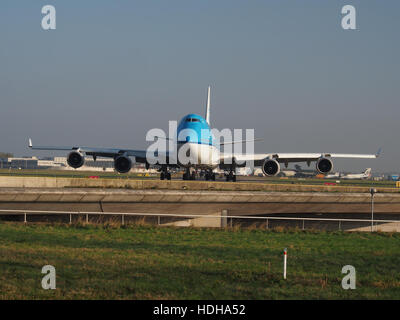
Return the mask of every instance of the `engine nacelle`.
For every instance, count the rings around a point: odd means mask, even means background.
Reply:
[[[68,155],[67,160],[67,162],[70,167],[75,168],[75,169],[80,167],[83,166],[84,162],[84,156],[80,153],[77,151],[73,151]]]
[[[316,168],[319,173],[324,174],[331,172],[333,168],[333,163],[330,159],[326,158],[321,158],[317,161],[316,166]]]
[[[117,157],[116,157],[114,161],[114,167],[117,172],[122,173],[126,173],[130,171],[132,166],[132,162],[130,158],[126,156],[122,155]]]
[[[276,160],[272,159],[266,159],[263,164],[262,166],[262,170],[265,176],[273,176],[277,175],[280,171],[280,165]]]

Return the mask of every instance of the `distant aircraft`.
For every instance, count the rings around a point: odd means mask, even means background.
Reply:
[[[205,180],[215,180],[214,169],[219,168],[229,172],[226,176],[226,181],[236,181],[236,167],[245,166],[244,161],[254,161],[254,166],[261,166],[263,174],[267,176],[276,176],[280,171],[281,163],[287,167],[289,163],[297,162],[306,162],[309,166],[311,162],[316,162],[316,170],[320,173],[326,174],[332,170],[333,166],[332,158],[363,158],[373,159],[378,157],[379,153],[375,154],[342,154],[321,152],[317,153],[263,153],[259,154],[227,153],[219,151],[221,145],[240,143],[255,140],[239,141],[230,141],[222,143],[215,139],[210,127],[210,86],[208,92],[205,118],[195,114],[189,114],[183,117],[178,126],[176,137],[168,140],[174,140],[178,153],[168,151],[162,152],[155,152],[150,157],[146,150],[136,150],[121,148],[98,148],[79,146],[56,147],[48,146],[33,146],[29,138],[29,147],[34,150],[57,150],[70,151],[67,157],[67,163],[74,168],[79,168],[84,164],[85,156],[92,156],[95,161],[98,156],[114,158],[114,168],[118,173],[128,173],[133,165],[130,157],[135,157],[135,162],[145,163],[147,170],[154,163],[160,167],[160,180],[171,179],[170,169],[178,167],[186,169],[183,175],[183,180],[192,180],[196,179],[198,169],[204,172]],[[179,158],[179,151],[183,147],[186,155],[190,154],[190,158],[197,160],[192,162],[186,162]],[[161,164],[158,160],[161,154],[164,159]]]
[[[340,178],[340,174],[341,173],[337,172],[333,174],[329,174],[324,177],[326,179],[331,179]]]
[[[237,168],[236,171],[236,175],[243,176],[249,176],[253,174],[254,172],[255,171],[248,167],[240,167],[242,168]]]
[[[369,179],[371,176],[371,168],[367,168],[363,173],[355,174],[349,174],[342,176],[341,175],[341,179]]]
[[[281,170],[280,174],[282,174],[282,176],[287,177],[295,177],[295,176],[297,172],[294,170]]]

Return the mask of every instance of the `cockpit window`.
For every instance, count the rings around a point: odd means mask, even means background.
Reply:
[[[188,118],[187,117],[186,122],[200,122],[200,119],[194,118]]]

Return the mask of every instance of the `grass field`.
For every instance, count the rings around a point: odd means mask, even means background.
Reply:
[[[42,169],[38,170],[21,169],[23,170],[13,169],[0,169],[0,176],[24,176],[47,177],[83,178],[87,178],[91,176],[98,176],[99,178],[110,179],[152,179],[159,180],[159,174],[151,174],[147,176],[135,173],[121,174],[114,172],[72,171],[74,170],[46,170]],[[328,182],[335,183],[337,179],[304,178],[290,178],[268,177],[256,177],[238,176],[238,182],[251,182],[277,184],[292,184],[315,185],[323,185]],[[396,182],[385,180],[381,181],[367,180],[341,180],[338,185],[349,186],[372,187],[396,188]],[[181,173],[174,173],[172,176],[173,179],[182,179]],[[223,175],[217,177],[217,181],[226,181]],[[197,180],[203,181],[204,177]]]
[[[155,227],[136,225],[122,227],[115,225],[57,225],[0,223],[0,299],[7,299],[400,299],[400,234],[336,233],[292,231],[236,230],[221,230]],[[57,273],[57,290],[43,290],[41,286],[41,268],[46,264],[54,265]],[[341,268],[347,264],[354,265],[357,273],[357,289],[344,291],[341,286]],[[282,249],[288,247],[288,276],[286,281],[282,279]]]

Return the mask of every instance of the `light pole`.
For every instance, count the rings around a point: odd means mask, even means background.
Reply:
[[[375,188],[370,188],[371,200],[371,232],[373,232],[373,227],[374,211],[374,194],[378,192],[377,191]]]

